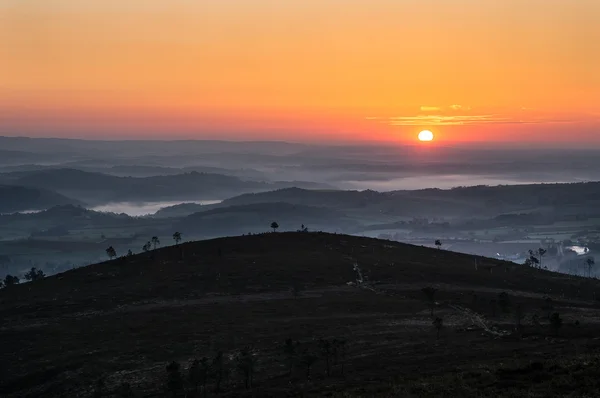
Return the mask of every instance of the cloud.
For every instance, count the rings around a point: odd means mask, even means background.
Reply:
[[[469,110],[472,108],[468,106],[457,105],[459,104],[452,104],[454,105],[450,105],[449,108],[456,111],[459,110]]]
[[[551,120],[538,118],[522,119],[518,119],[495,114],[486,114],[482,115],[456,115],[454,116],[440,115],[397,116],[385,119],[385,122],[393,126],[441,126],[464,125],[504,124],[532,124],[555,123],[569,123],[575,121],[568,119],[553,119]]]
[[[432,112],[439,111],[443,110],[439,107],[431,106],[421,106],[420,109],[421,111],[426,112]]]

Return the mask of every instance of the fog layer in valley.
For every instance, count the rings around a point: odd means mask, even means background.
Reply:
[[[542,267],[573,273],[586,273],[585,262],[594,256],[600,241],[600,184],[583,182],[600,180],[600,156],[592,150],[496,149],[477,149],[424,146],[326,146],[270,142],[168,141],[91,141],[0,137],[0,264],[5,272],[21,275],[33,265],[50,274],[105,259],[108,246],[116,249],[117,255],[140,252],[152,237],[158,237],[161,245],[173,244],[172,233],[181,232],[184,241],[270,231],[271,222],[278,222],[279,231],[316,230],[377,237],[431,246],[438,240],[442,249],[509,259],[516,262],[531,261],[532,252],[543,248]]]

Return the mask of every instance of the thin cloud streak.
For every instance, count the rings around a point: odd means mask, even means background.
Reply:
[[[380,117],[367,117],[366,120],[374,120],[394,126],[441,126],[464,125],[506,124],[535,124],[558,123],[573,123],[579,121],[574,119],[554,119],[532,118],[515,118],[494,114],[486,114],[484,115],[456,115],[452,116],[442,115],[428,115],[406,116]]]

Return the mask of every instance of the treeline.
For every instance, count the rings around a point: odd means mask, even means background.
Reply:
[[[248,346],[230,353],[218,350],[214,355],[193,359],[185,366],[175,360],[166,365],[160,381],[160,388],[165,395],[175,398],[182,397],[190,398],[197,397],[206,397],[211,394],[218,394],[241,388],[251,390],[256,386],[255,374],[269,355]],[[290,381],[309,382],[313,377],[313,370],[316,364],[321,363],[323,372],[319,377],[344,377],[348,345],[345,339],[334,339],[313,340],[302,342],[289,339],[279,346],[277,363],[282,370],[281,377],[288,377]],[[94,386],[92,396],[96,398],[115,396],[125,398],[138,397],[138,392],[132,384],[124,381],[114,387],[108,387],[106,378],[100,378]]]

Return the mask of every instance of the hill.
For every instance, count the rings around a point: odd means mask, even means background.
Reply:
[[[0,175],[0,183],[46,189],[51,189],[65,195],[73,197],[91,204],[97,204],[122,201],[155,201],[175,199],[214,200],[228,197],[246,192],[258,192],[295,186],[313,188],[320,184],[297,182],[277,182],[271,183],[243,180],[233,176],[218,174],[192,172],[173,175],[163,175],[147,177],[121,177],[100,173],[83,171],[75,169],[45,169],[40,170],[6,173]]]
[[[186,234],[217,236],[228,235],[239,235],[247,233],[257,233],[264,232],[275,220],[279,225],[281,231],[295,231],[300,229],[302,224],[314,230],[331,231],[356,227],[357,223],[350,220],[341,212],[321,207],[297,205],[276,202],[274,203],[262,203],[239,206],[234,206],[212,209],[195,213],[176,223],[174,230],[182,231]]]
[[[70,271],[38,281],[0,290],[0,366],[4,371],[0,384],[0,395],[10,397],[92,396],[92,392],[112,396],[127,383],[138,396],[166,396],[166,363],[178,360],[186,373],[191,359],[206,356],[211,369],[207,384],[208,396],[472,396],[482,393],[492,396],[550,396],[564,391],[578,396],[597,396],[598,349],[595,293],[600,286],[597,281],[553,273],[479,257],[477,270],[472,256],[373,239],[318,233],[272,233],[187,243]],[[546,314],[556,312],[563,323],[553,329]],[[438,288],[431,302],[420,290],[425,287]],[[443,320],[439,336],[431,321],[437,317]],[[368,282],[358,283],[357,267]],[[244,386],[251,367],[252,386]],[[286,349],[287,338],[295,342]]]
[[[359,211],[363,214],[381,214],[410,217],[417,216],[429,217],[442,216],[450,217],[455,216],[467,217],[480,216],[494,217],[500,214],[512,212],[542,211],[547,213],[558,214],[565,212],[595,213],[600,201],[600,182],[588,182],[590,183],[489,186],[459,187],[445,190],[441,189],[430,189],[382,192],[372,191],[308,190],[296,188],[283,189],[276,191],[244,194],[223,201],[219,206],[277,202],[285,202],[300,205],[331,207],[343,211]]]
[[[77,205],[82,203],[77,200],[66,197],[50,190],[10,185],[0,185],[0,213],[11,213],[21,211],[36,210],[45,209],[53,206],[69,204]]]

